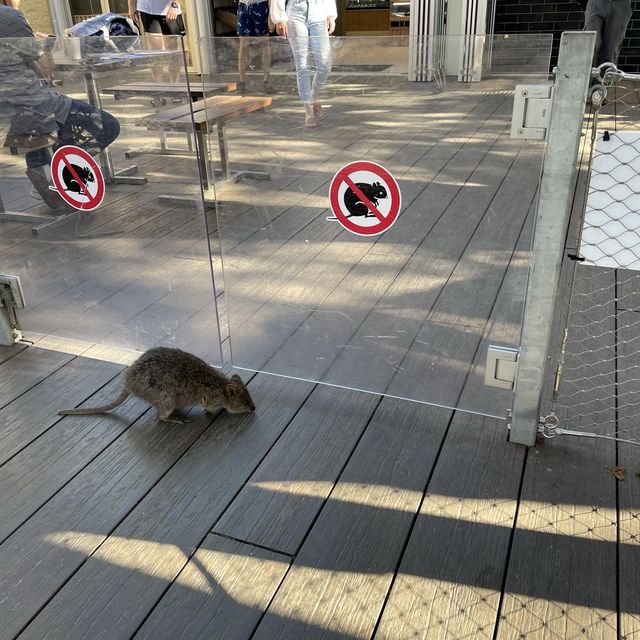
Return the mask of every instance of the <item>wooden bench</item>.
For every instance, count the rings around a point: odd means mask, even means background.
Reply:
[[[188,89],[186,84],[162,83],[151,81],[146,81],[124,84],[102,89],[102,93],[112,95],[115,100],[123,100],[135,97],[145,96],[151,98],[151,104],[155,107],[166,104],[166,98],[185,98],[187,93],[191,96],[191,100],[195,102],[205,97],[236,90],[237,85],[233,82],[203,82],[198,78],[191,80]],[[129,150],[125,152],[125,157],[130,158],[146,153],[158,153],[162,155],[182,155],[193,153],[190,136],[187,136],[188,149],[172,148],[167,145],[166,134],[163,130],[160,136],[160,147],[145,147],[141,149]]]
[[[266,179],[267,175],[244,171],[231,173],[225,134],[226,123],[249,113],[266,109],[272,102],[272,98],[259,96],[218,95],[193,103],[193,115],[189,105],[183,105],[153,114],[142,119],[137,123],[151,130],[184,132],[189,133],[195,129],[196,151],[205,194],[209,195],[215,180],[207,155],[207,137],[214,129],[217,131],[221,168],[220,172],[224,181],[235,179],[242,176]],[[169,196],[162,196],[161,201],[173,203],[184,202],[185,198]]]

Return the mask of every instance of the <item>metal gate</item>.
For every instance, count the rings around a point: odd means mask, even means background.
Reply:
[[[563,433],[640,443],[640,363],[638,359],[639,334],[640,242],[640,122],[638,94],[640,76],[621,72],[611,64],[594,71],[596,85],[592,92],[595,96],[585,125],[584,174],[576,199],[583,204],[569,238],[567,254],[568,308],[566,312],[561,345],[556,362],[556,377],[543,432],[548,438]]]
[[[621,73],[612,63],[591,69],[594,33],[563,33],[564,58],[562,52],[558,66],[534,245],[533,266],[528,291],[511,432],[511,440],[532,446],[539,434],[549,439],[561,435],[582,436],[639,443],[640,381],[638,356],[638,303],[640,255],[640,152],[639,75]]]

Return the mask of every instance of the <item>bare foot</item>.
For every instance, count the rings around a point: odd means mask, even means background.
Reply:
[[[317,119],[313,107],[309,104],[305,104],[305,126],[308,128],[314,128],[318,126]]]
[[[313,110],[313,113],[317,119],[318,119],[322,118],[324,114],[322,106],[320,102],[314,102],[312,106]]]

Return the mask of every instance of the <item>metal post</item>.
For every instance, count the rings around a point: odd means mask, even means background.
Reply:
[[[576,162],[583,122],[585,102],[589,83],[596,32],[566,32],[562,34],[553,97],[547,147],[540,190],[532,256],[532,265],[528,284],[510,433],[510,441],[531,446],[535,444],[540,416],[539,410],[547,360],[547,356],[564,247],[564,240],[571,212]]]

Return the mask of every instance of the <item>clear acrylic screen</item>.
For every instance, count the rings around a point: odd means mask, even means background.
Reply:
[[[256,38],[242,42],[249,52],[246,78],[241,92],[247,112],[225,121],[223,147],[211,140],[212,185],[205,196],[216,209],[224,275],[224,309],[234,366],[503,417],[511,402],[511,391],[484,386],[487,345],[518,346],[534,211],[544,146],[541,142],[510,139],[514,87],[521,82],[548,83],[551,36],[412,39],[404,36],[330,38],[331,70],[316,101],[322,111],[317,127],[305,127],[305,111],[298,95],[296,68],[291,43],[281,38]],[[334,199],[344,218],[358,229],[375,223],[345,177],[344,167],[367,161],[383,167],[398,183],[402,203],[395,223],[379,235],[357,235],[343,226],[329,206],[332,181],[344,182]],[[208,79],[238,78],[239,40],[235,37],[201,41],[201,56],[211,62]],[[357,164],[345,173],[357,186],[368,185],[370,201],[385,219],[394,206],[386,174],[380,172],[382,192],[374,174],[359,173]],[[307,49],[317,48],[319,62],[309,57],[312,73],[323,62],[322,43],[306,42]],[[263,68],[265,47],[272,63],[267,85]],[[206,103],[213,119],[220,104],[213,96]],[[220,174],[222,155],[226,156],[227,175]],[[268,103],[259,109],[248,105],[266,98]]]
[[[6,212],[0,216],[1,272],[20,276],[27,306],[18,312],[20,330],[27,335],[57,336],[110,347],[142,350],[161,344],[184,348],[214,362],[221,358],[210,257],[191,119],[190,97],[203,97],[199,77],[192,93],[188,87],[182,39],[109,38],[88,37],[40,40],[25,39],[0,39],[2,82],[0,93],[0,195]],[[51,154],[64,144],[85,147],[104,176],[104,198],[94,210],[65,209],[61,194],[53,190]],[[34,49],[45,50],[44,62],[54,62],[53,77],[44,80],[33,67]],[[81,205],[88,201],[72,178],[62,186]],[[105,133],[100,116],[84,114],[87,105],[112,115]],[[86,127],[98,136],[115,137],[101,154]],[[90,191],[98,181],[93,168],[85,186]],[[66,157],[69,165],[74,165],[74,156]]]

